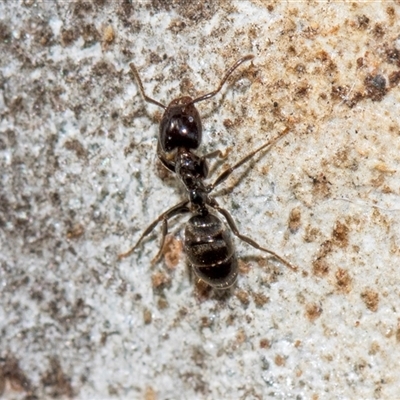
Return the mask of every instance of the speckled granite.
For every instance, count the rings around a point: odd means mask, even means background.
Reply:
[[[395,399],[400,385],[399,267],[400,263],[400,42],[398,2],[328,3],[245,1],[184,2],[180,1],[121,2],[10,1],[0,2],[0,287],[0,391],[5,399],[267,399]],[[226,68],[244,54],[255,54],[254,64],[241,67],[216,98],[198,105],[203,117],[204,137],[199,153],[231,149],[228,159],[212,167],[213,174],[226,163],[233,163],[267,139],[289,129],[287,137],[232,176],[216,194],[220,203],[230,210],[241,231],[300,267],[297,273],[236,239],[241,274],[235,287],[221,295],[190,279],[181,242],[185,218],[173,221],[162,261],[152,268],[149,262],[159,249],[160,226],[131,257],[117,263],[117,255],[129,248],[153,219],[185,196],[179,182],[156,161],[156,139],[162,110],[143,101],[129,71],[129,63],[136,63],[147,94],[164,103],[184,94],[197,95],[214,89]]]

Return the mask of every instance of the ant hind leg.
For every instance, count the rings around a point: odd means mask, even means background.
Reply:
[[[151,233],[158,223],[162,221],[162,236],[161,245],[157,255],[153,258],[152,263],[153,264],[157,262],[161,256],[165,240],[165,237],[168,232],[168,219],[179,214],[185,213],[190,211],[187,206],[189,201],[185,200],[185,201],[179,203],[162,214],[148,226],[134,246],[126,252],[118,255],[118,261],[129,256],[133,253],[140,244],[145,237]]]
[[[259,244],[252,239],[240,233],[232,217],[228,211],[220,207],[216,201],[216,200],[212,199],[210,206],[223,215],[227,222],[230,228],[234,234],[236,236],[243,241],[247,243],[253,247],[259,250],[266,252],[270,254],[289,268],[293,270],[293,271],[297,271],[299,269],[288,261],[283,258],[276,253],[266,248],[261,247]]]

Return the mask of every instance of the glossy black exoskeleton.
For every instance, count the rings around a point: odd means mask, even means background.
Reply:
[[[195,103],[211,98],[217,94],[233,71],[244,62],[254,58],[251,54],[240,59],[228,69],[216,90],[194,99],[186,96],[173,100],[167,107],[146,95],[140,77],[134,64],[130,65],[144,99],[164,109],[158,137],[157,154],[164,166],[177,175],[185,187],[188,193],[188,199],[182,201],[159,216],[143,233],[135,245],[127,252],[119,255],[119,259],[129,256],[155,227],[158,223],[162,221],[162,237],[160,249],[152,262],[156,262],[161,256],[165,238],[168,232],[168,220],[177,215],[187,213],[193,214],[187,223],[185,229],[184,249],[190,265],[197,276],[211,286],[218,289],[226,289],[233,285],[237,279],[238,265],[231,233],[252,246],[270,254],[289,267],[295,270],[294,266],[274,252],[261,246],[251,239],[241,234],[228,211],[220,207],[216,200],[208,194],[221,183],[236,169],[249,160],[256,154],[274,143],[287,132],[267,142],[241,159],[238,163],[222,172],[212,185],[204,182],[208,175],[208,167],[207,158],[218,156],[223,157],[223,152],[217,151],[200,157],[192,152],[201,145],[202,135],[202,128],[201,119]],[[213,211],[220,213],[225,219],[229,228],[215,215]]]

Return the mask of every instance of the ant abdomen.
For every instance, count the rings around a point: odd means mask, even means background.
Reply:
[[[211,213],[195,215],[188,222],[185,229],[185,236],[184,245],[189,264],[197,276],[214,288],[223,289],[228,288],[234,284],[237,278],[238,272],[237,261],[230,231],[226,227],[221,220]]]

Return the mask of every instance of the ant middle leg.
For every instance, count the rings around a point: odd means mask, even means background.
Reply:
[[[148,226],[136,243],[135,245],[126,252],[118,255],[118,261],[131,255],[140,244],[145,237],[151,233],[158,223],[162,221],[162,236],[160,248],[158,252],[152,261],[152,265],[157,262],[161,256],[166,236],[168,232],[168,220],[174,216],[191,211],[187,206],[190,201],[186,200],[179,203],[162,214]]]
[[[273,145],[283,137],[289,133],[289,129],[285,129],[282,133],[275,138],[269,140],[263,144],[263,145],[249,153],[233,166],[228,168],[222,172],[212,184],[208,186],[207,191],[210,192],[217,186],[227,179],[235,170],[244,164],[251,159],[258,153],[264,149]]]
[[[243,241],[247,243],[253,247],[259,250],[266,252],[270,254],[281,262],[288,267],[294,271],[298,271],[298,268],[280,256],[276,253],[268,249],[261,246],[256,242],[252,239],[240,233],[232,217],[228,211],[221,207],[219,205],[215,199],[211,199],[210,206],[223,215],[227,222],[230,228],[234,234],[236,236]]]

